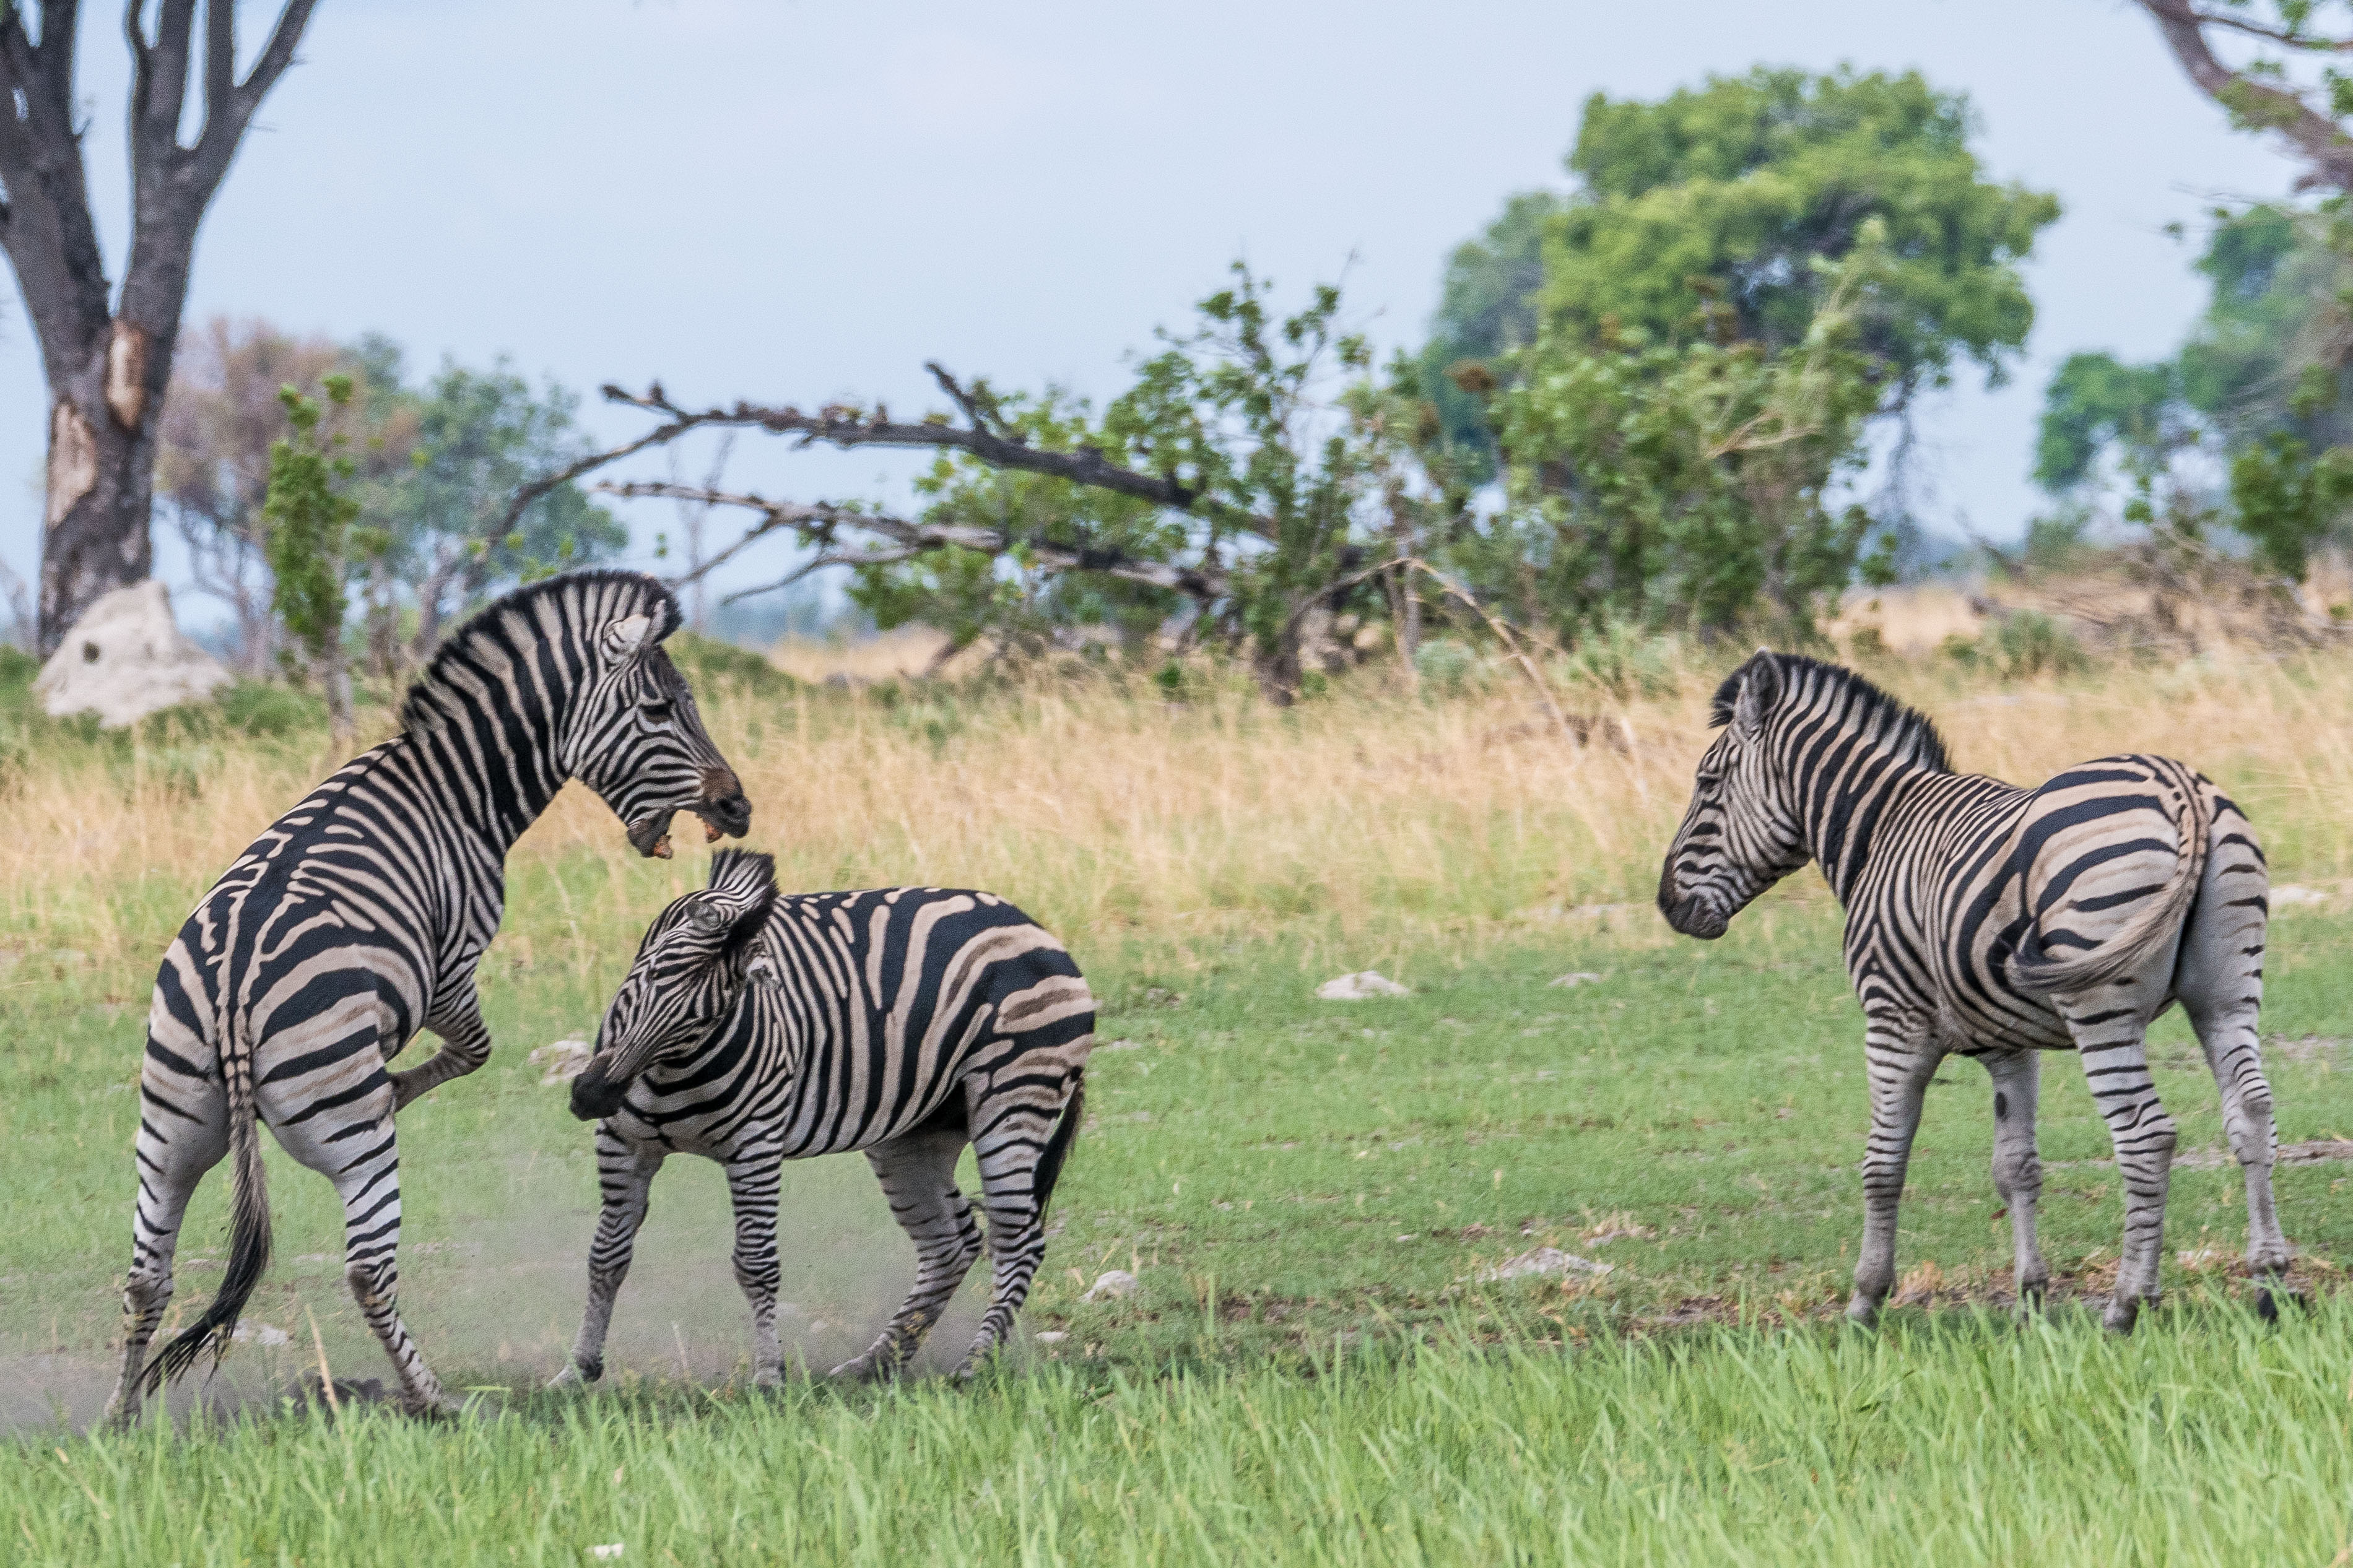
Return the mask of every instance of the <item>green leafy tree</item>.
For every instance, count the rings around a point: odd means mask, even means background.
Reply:
[[[1844,261],[1813,263],[1823,274],[1821,301],[1802,339],[1787,348],[1736,334],[1722,317],[1704,316],[1705,334],[1676,340],[1606,331],[1591,337],[1558,321],[1507,363],[1510,374],[1491,412],[1505,458],[1506,505],[1488,527],[1470,529],[1445,551],[1446,560],[1487,597],[1566,641],[1622,623],[1725,631],[1762,614],[1786,637],[1809,633],[1816,602],[1852,579],[1873,523],[1858,507],[1833,508],[1834,485],[1863,462],[1862,427],[1881,396],[1863,340],[1877,290],[1890,270],[1883,227],[1871,224]]]
[[[335,729],[340,735],[352,728],[350,689],[343,647],[348,538],[361,504],[348,490],[355,471],[342,434],[323,429],[322,406],[290,384],[280,391],[290,432],[272,445],[263,508],[266,554],[273,580],[272,607],[311,673],[323,687]],[[341,373],[326,375],[322,384],[330,409],[343,411],[353,401],[353,380]]]
[[[2087,521],[2114,505],[2116,519],[2194,539],[2219,524],[2236,530],[2263,568],[2295,580],[2305,577],[2313,551],[2344,529],[2348,500],[2340,476],[2353,462],[2353,403],[2346,395],[2353,362],[2353,234],[2335,213],[2257,205],[2238,212],[2221,212],[2197,267],[2211,284],[2208,306],[2180,350],[2168,360],[2131,366],[2105,353],[2081,353],[2067,359],[2046,389],[2033,474],[2038,483]]]
[[[2033,311],[2019,267],[2060,208],[2052,195],[1989,181],[1969,143],[1974,121],[1963,96],[1937,91],[1917,74],[1807,73],[1763,68],[1650,102],[1589,98],[1567,165],[1576,183],[1570,195],[1515,196],[1484,236],[1456,251],[1422,364],[1425,394],[1442,407],[1458,440],[1476,431],[1445,373],[1532,342],[1538,321],[1588,342],[1607,333],[1654,342],[1689,340],[1703,319],[1777,352],[1802,343],[1821,307],[1827,275],[1818,264],[1846,258],[1873,220],[1885,235],[1886,264],[1852,337],[1880,392],[1880,411],[1900,414],[1921,387],[1945,385],[1966,359],[1998,383],[2024,344]]]
[[[406,470],[385,474],[371,489],[367,511],[385,535],[382,557],[387,576],[407,585],[415,618],[407,656],[416,659],[430,649],[446,618],[501,584],[522,582],[607,557],[627,546],[627,529],[576,485],[560,485],[535,498],[517,517],[507,516],[509,500],[537,476],[572,462],[593,449],[576,425],[577,397],[552,381],[536,389],[501,361],[485,373],[448,362],[422,386],[406,393],[415,431]],[[398,352],[378,339],[359,351],[372,382],[401,385]]]

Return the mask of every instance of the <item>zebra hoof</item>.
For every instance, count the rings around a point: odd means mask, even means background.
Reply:
[[[862,1354],[832,1368],[828,1376],[832,1380],[860,1383],[873,1381],[882,1374],[878,1369],[876,1362],[871,1354]]]
[[[2121,1336],[2127,1336],[2134,1331],[2142,1304],[2139,1300],[2119,1296],[2112,1300],[2104,1314],[2103,1322],[2105,1329]]]
[[[2020,1284],[2016,1309],[2021,1316],[2040,1315],[2046,1306],[2047,1279],[2029,1279]]]
[[[603,1370],[601,1362],[592,1368],[585,1369],[575,1363],[567,1362],[565,1367],[543,1385],[550,1390],[583,1388],[601,1379]]]
[[[752,1379],[752,1386],[756,1390],[770,1392],[782,1388],[785,1379],[781,1366],[765,1366],[755,1370]]]
[[[1845,1311],[1846,1320],[1855,1326],[1862,1328],[1875,1328],[1878,1312],[1878,1305],[1858,1293],[1852,1299]]]

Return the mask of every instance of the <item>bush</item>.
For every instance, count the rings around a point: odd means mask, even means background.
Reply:
[[[731,684],[754,697],[787,697],[801,690],[802,682],[772,664],[760,653],[687,630],[680,630],[665,641],[664,647],[691,685],[700,689]]]

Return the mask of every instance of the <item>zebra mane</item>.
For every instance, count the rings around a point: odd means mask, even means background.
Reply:
[[[712,889],[741,886],[747,890],[764,886],[773,889],[775,885],[775,866],[773,854],[733,848],[721,848],[712,858],[709,885]]]
[[[449,668],[509,610],[529,611],[543,599],[578,595],[582,591],[617,586],[638,601],[620,612],[649,615],[656,624],[649,643],[659,645],[682,624],[682,613],[674,594],[659,580],[646,574],[598,567],[571,572],[531,584],[490,603],[444,637],[404,698],[401,713],[403,730],[414,730],[429,723],[438,714],[427,695],[447,686]]]
[[[1883,748],[1908,751],[1918,764],[1933,772],[1952,772],[1945,744],[1933,721],[1846,668],[1804,656],[1760,651],[1725,679],[1712,698],[1710,727],[1730,724],[1743,679],[1758,660],[1771,659],[1781,674],[1781,694],[1776,708],[1831,706],[1845,710],[1857,726],[1876,730]]]

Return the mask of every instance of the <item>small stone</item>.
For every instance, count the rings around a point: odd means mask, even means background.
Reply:
[[[1611,1271],[1611,1266],[1568,1254],[1550,1247],[1540,1247],[1492,1268],[1481,1270],[1474,1278],[1479,1283],[1493,1282],[1521,1278],[1573,1274],[1605,1275]]]
[[[1547,984],[1554,988],[1574,988],[1581,985],[1599,983],[1606,979],[1604,975],[1589,972],[1573,972],[1557,976]]]
[[[1401,1244],[1413,1242],[1419,1238],[1416,1234],[1402,1234],[1396,1237],[1396,1241]]]
[[[2273,887],[2269,892],[2269,905],[2274,909],[2327,903],[2330,896],[2327,891],[2305,886],[2291,884]]]
[[[1066,1342],[1070,1336],[1065,1331],[1039,1331],[1030,1337],[1038,1343],[1051,1345]]]
[[[578,1039],[565,1039],[533,1049],[527,1058],[528,1065],[546,1067],[541,1081],[543,1086],[554,1086],[568,1082],[584,1072],[595,1052],[589,1042]]]
[[[1141,1285],[1135,1275],[1124,1270],[1113,1269],[1102,1273],[1080,1300],[1091,1302],[1127,1299],[1137,1294]]]
[[[619,1559],[625,1553],[625,1542],[613,1542],[602,1544],[593,1544],[588,1548],[592,1557],[602,1560]]]
[[[1096,1045],[1091,1048],[1097,1053],[1134,1051],[1145,1048],[1140,1043],[1131,1039],[1120,1039]]]
[[[250,1342],[267,1349],[291,1343],[291,1336],[284,1330],[265,1322],[241,1321],[232,1332],[231,1338],[234,1342]]]
[[[1316,995],[1320,1000],[1344,1001],[1411,995],[1408,988],[1372,970],[1340,976],[1326,982],[1317,988]]]

